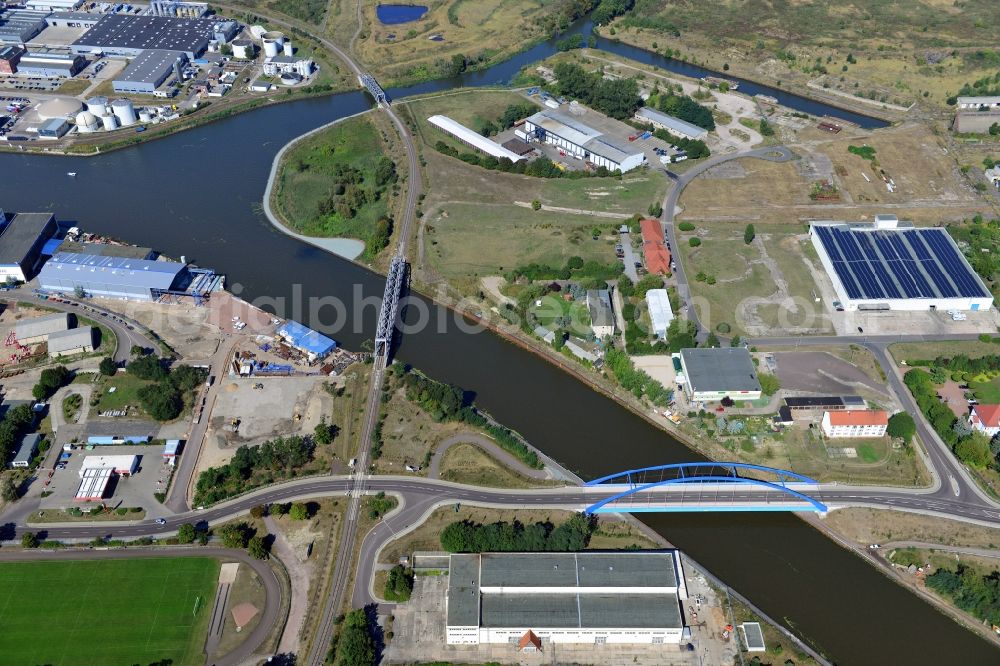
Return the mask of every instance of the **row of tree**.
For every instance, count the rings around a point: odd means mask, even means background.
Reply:
[[[508,105],[507,107],[498,119],[494,121],[484,121],[479,129],[481,134],[488,137],[495,135],[511,127],[518,121],[533,114],[538,109],[535,105],[529,102]]]
[[[933,590],[953,600],[956,606],[991,625],[1000,625],[1000,571],[995,570],[984,573],[961,564],[954,570],[942,568],[926,577],[926,585]]]
[[[526,525],[518,521],[483,524],[467,520],[454,522],[445,527],[440,536],[441,547],[448,552],[550,552],[579,551],[586,548],[597,525],[596,516],[579,513],[557,526],[547,522],[538,522]]]
[[[211,467],[200,474],[196,487],[195,504],[207,505],[271,482],[276,479],[292,478],[306,465],[313,460],[315,446],[311,439],[295,436],[267,440],[258,446],[240,446],[227,464],[217,467]]]
[[[590,279],[605,282],[620,276],[624,268],[622,262],[608,263],[603,263],[593,260],[585,261],[580,257],[574,256],[569,258],[564,266],[560,267],[537,263],[532,263],[516,267],[505,274],[506,279],[511,282],[515,281],[522,277],[532,282],[543,280],[585,280]]]
[[[716,126],[711,110],[685,95],[669,91],[661,93],[656,97],[655,105],[658,110],[712,132]]]
[[[636,368],[630,357],[625,351],[610,346],[605,353],[605,365],[614,375],[621,386],[632,393],[638,399],[646,397],[656,406],[668,406],[674,394],[644,371]]]

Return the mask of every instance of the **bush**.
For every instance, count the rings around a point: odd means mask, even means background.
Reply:
[[[685,221],[686,222],[680,222],[678,225],[679,230],[687,232],[695,230],[695,226],[693,223]]]
[[[22,535],[21,544],[22,548],[29,549],[34,549],[39,547],[40,543],[38,538],[35,534],[30,532],[27,532]]]
[[[389,601],[400,602],[404,602],[410,599],[412,592],[414,581],[413,571],[400,565],[396,565],[389,570],[383,592],[384,598]]]
[[[908,444],[910,443],[912,438],[916,431],[916,426],[913,418],[908,412],[899,412],[889,417],[887,431],[890,436],[901,439]]]
[[[293,520],[307,520],[309,517],[309,512],[307,506],[303,503],[294,503],[289,512],[289,517]]]
[[[220,534],[221,539],[224,546],[230,548],[241,549],[246,548],[251,537],[252,529],[246,522],[239,522],[227,525],[221,529]]]
[[[247,546],[248,554],[252,557],[259,560],[264,560],[269,558],[269,548],[268,543],[262,536],[254,536],[249,539]]]
[[[111,357],[104,357],[99,364],[99,370],[102,375],[109,376],[114,376],[117,372],[117,365]]]
[[[701,239],[697,237],[693,237],[689,239],[689,246],[693,248],[693,247],[697,247],[701,245]]]
[[[178,542],[182,544],[190,544],[196,539],[197,533],[193,524],[186,523],[179,526],[177,536]]]

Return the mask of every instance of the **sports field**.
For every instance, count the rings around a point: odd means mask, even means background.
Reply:
[[[174,666],[183,666],[204,663],[203,649],[220,566],[219,562],[210,558],[151,558],[147,559],[2,563],[0,571],[0,665],[50,664],[54,666],[128,666],[169,659]]]

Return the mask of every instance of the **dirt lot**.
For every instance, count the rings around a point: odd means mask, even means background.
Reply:
[[[124,314],[155,332],[185,359],[207,359],[217,350],[221,337],[219,327],[210,322],[211,307],[196,307],[189,303],[158,303],[94,298],[95,304],[110,311]],[[214,294],[211,301],[215,300]]]
[[[873,392],[887,398],[884,383],[875,382],[862,370],[844,360],[826,352],[775,352],[774,356],[777,364],[777,374],[784,390],[797,391],[830,395],[853,394],[860,389]]]
[[[219,380],[222,384],[216,400],[200,461],[201,468],[222,464],[229,461],[238,446],[258,444],[273,437],[311,434],[321,418],[332,414],[335,400],[324,387],[325,382],[337,383],[337,378],[321,377],[297,377],[249,378],[227,377]],[[238,432],[234,433],[229,426],[234,418],[240,419]],[[262,389],[253,389],[256,384],[264,385]]]
[[[827,515],[823,522],[833,530],[860,544],[882,543],[890,541],[921,541],[948,545],[987,548],[997,548],[1000,544],[1000,535],[997,530],[942,518],[888,510],[864,508],[848,508],[835,510]]]
[[[812,247],[803,229],[797,225],[770,225],[756,228],[756,239],[748,246],[743,239],[745,223],[724,219],[710,222],[698,222],[694,231],[680,233],[679,244],[694,296],[693,301],[703,322],[712,329],[723,323],[729,324],[733,333],[758,335],[831,333],[833,329],[823,305],[814,301],[819,292],[812,276],[819,265]],[[693,249],[690,245],[689,238],[698,238],[702,243]]]

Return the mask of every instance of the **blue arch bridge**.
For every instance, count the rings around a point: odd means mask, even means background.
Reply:
[[[799,511],[826,512],[827,506],[806,493],[818,490],[818,482],[800,474],[764,466],[734,462],[696,462],[663,465],[624,471],[587,482],[584,487],[585,492],[593,495],[596,501],[585,509],[586,513],[754,511]]]

